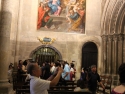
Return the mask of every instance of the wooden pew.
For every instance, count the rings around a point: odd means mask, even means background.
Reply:
[[[49,88],[51,89],[49,90],[73,90],[77,87],[71,86],[54,86]]]
[[[30,89],[17,89],[16,94],[30,94]]]
[[[97,92],[103,92],[105,94],[105,91],[106,90],[109,90],[111,94],[111,88],[112,80],[112,76],[108,75],[100,75],[100,76],[102,83],[105,87],[105,89],[104,91],[101,86],[100,87],[100,83],[99,85],[98,83]]]
[[[64,90],[54,91],[55,90],[52,91],[48,90],[48,93],[51,94],[92,94],[89,92],[80,92],[68,91]],[[30,94],[30,89],[18,89],[17,92],[18,90],[17,94]]]
[[[89,92],[80,92],[68,91],[48,91],[49,94],[92,94]]]

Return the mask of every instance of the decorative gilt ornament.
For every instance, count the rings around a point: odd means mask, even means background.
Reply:
[[[49,45],[53,43],[55,40],[54,38],[50,38],[46,37],[42,38],[37,37],[37,38],[41,43],[45,45]]]

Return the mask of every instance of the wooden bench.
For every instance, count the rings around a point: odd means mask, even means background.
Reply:
[[[71,86],[54,86],[49,88],[51,89],[49,90],[53,90],[55,89],[58,90],[56,89],[61,90],[73,90],[77,87]]]
[[[48,93],[51,94],[92,94],[89,92],[78,92],[70,91],[62,90],[56,91],[58,90],[53,91],[55,90],[52,91],[48,90]],[[18,89],[17,92],[18,90],[17,94],[30,94],[30,89]]]
[[[104,92],[102,88],[98,83],[98,87],[97,90],[98,92],[102,92],[105,93],[107,89],[108,90],[109,90],[111,94],[111,88],[112,80],[112,76],[108,75],[100,75],[100,80],[101,78],[102,83],[105,87],[105,88]]]
[[[68,91],[48,91],[49,94],[92,94],[89,92],[80,92]]]

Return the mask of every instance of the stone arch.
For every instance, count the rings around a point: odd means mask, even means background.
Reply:
[[[125,10],[124,5],[125,7],[125,1],[123,0],[107,0],[105,5],[102,17],[101,29],[102,37],[102,61],[105,67],[104,73],[111,74],[117,74],[118,66],[123,62],[124,58],[124,32],[122,32],[123,24],[123,22],[125,18]]]
[[[83,45],[82,50],[82,64],[81,62],[82,67],[89,67],[94,64],[95,65],[97,65],[98,54],[98,52],[97,45],[93,42],[87,42]],[[99,66],[97,66],[97,67],[98,67]]]
[[[119,33],[119,29],[122,27],[119,27],[123,20],[123,17],[125,13],[124,14],[125,8],[124,10],[125,2],[124,0],[112,0],[114,1],[107,0],[107,3],[106,1],[105,6],[102,13],[101,30],[102,35],[106,35],[115,34],[113,33],[118,34]]]
[[[118,29],[121,25],[120,23],[122,23],[124,16],[125,10],[124,5],[125,7],[125,1],[123,0],[118,0],[113,10],[112,16],[113,15],[111,19],[110,30],[110,34],[115,34],[113,33],[118,34],[120,33]],[[123,16],[123,17],[122,18],[122,16]]]
[[[97,68],[99,73],[103,72],[100,70],[102,66],[101,65],[101,40],[100,42],[101,38],[100,39],[96,37],[92,36],[90,36],[88,37],[83,38],[82,42],[80,46],[80,47],[81,51],[84,44],[85,45],[87,42],[91,42],[95,43],[95,44],[97,47],[98,53],[98,57],[97,64],[98,68]],[[81,56],[80,55],[80,57],[82,62],[82,56]],[[82,52],[82,51],[79,53],[82,55]],[[79,66],[81,66],[80,64]]]
[[[61,60],[62,58],[62,56],[60,52],[54,47],[50,45],[42,45],[38,47],[31,52],[29,57],[32,58],[33,54],[38,50],[43,47],[48,47],[52,49],[56,52],[57,52]]]
[[[122,26],[125,16],[125,3],[124,3],[121,8],[120,7],[118,18],[117,16],[118,20],[117,18],[116,23],[115,32],[116,30],[118,34],[124,34],[124,32],[122,32]],[[125,22],[124,23],[125,25]]]

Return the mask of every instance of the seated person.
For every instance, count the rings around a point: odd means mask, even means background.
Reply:
[[[120,80],[119,78],[120,82],[120,85],[115,87],[112,91],[112,93],[110,94],[125,94],[125,63],[124,63],[120,65],[119,70],[119,76]]]
[[[63,71],[62,68],[59,67],[58,70],[57,74],[55,76],[54,74],[52,78],[51,76],[51,80],[53,81],[49,81],[41,79],[40,80],[41,70],[37,63],[33,62],[35,63],[30,63],[27,68],[27,72],[31,75],[30,79],[31,77],[30,84],[30,94],[48,94],[47,89],[48,89],[52,86],[55,86],[58,82],[60,78],[62,71]]]
[[[88,88],[86,88],[86,86],[84,82],[84,80],[78,80],[77,83],[77,87],[73,90],[77,92],[79,91],[80,92],[90,92]]]
[[[51,9],[51,14],[53,14],[57,16],[59,16],[61,11],[61,1],[59,0],[49,0],[48,5]]]

